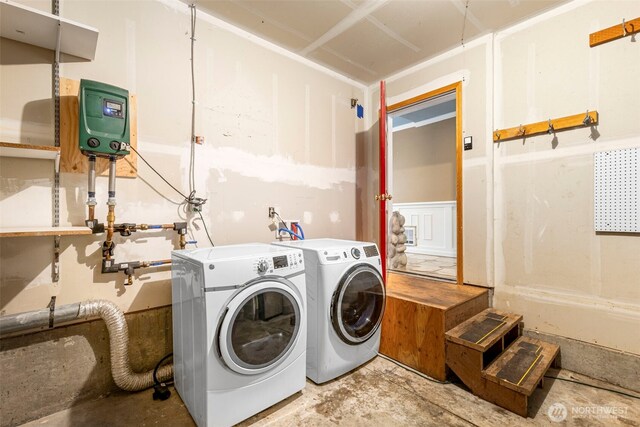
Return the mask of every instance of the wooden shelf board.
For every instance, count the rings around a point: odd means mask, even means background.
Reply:
[[[92,234],[92,230],[84,226],[67,226],[65,227],[4,227],[0,228],[0,237],[25,237],[54,236],[77,235],[87,235]]]
[[[89,60],[95,59],[96,46],[99,33],[97,29],[36,9],[19,4],[11,0],[0,0],[0,35],[6,38],[52,50],[56,50],[58,27],[60,27],[61,34],[60,41],[60,52]]]
[[[0,142],[0,157],[16,157],[21,158],[44,159],[55,160],[60,153],[60,147],[48,146],[39,146],[35,145],[14,143]]]

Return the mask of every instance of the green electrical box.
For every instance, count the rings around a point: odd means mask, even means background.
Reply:
[[[79,147],[81,152],[88,156],[93,155],[101,157],[123,157],[129,154],[130,131],[129,122],[129,94],[127,90],[99,82],[84,79],[80,81],[79,100]]]

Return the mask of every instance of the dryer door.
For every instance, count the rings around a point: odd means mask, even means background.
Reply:
[[[302,302],[293,290],[293,285],[285,279],[275,278],[266,278],[261,281],[251,285],[236,295],[227,306],[227,310],[217,334],[218,346],[221,356],[228,367],[238,373],[251,375],[265,372],[280,363],[291,351],[301,332],[302,314]]]
[[[355,345],[365,342],[374,335],[381,323],[385,305],[385,290],[382,277],[376,269],[367,264],[360,264],[349,269],[343,276],[333,295],[331,307],[331,319],[334,329],[342,341],[348,344]]]

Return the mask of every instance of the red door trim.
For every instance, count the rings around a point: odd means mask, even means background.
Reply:
[[[379,130],[379,195],[386,195],[387,191],[386,186],[386,155],[387,119],[386,96],[386,86],[384,81],[380,81],[380,105]],[[386,205],[386,197],[384,196],[379,199],[379,242],[381,257],[383,277],[386,281],[386,275],[387,265],[386,261],[387,255],[387,228]]]

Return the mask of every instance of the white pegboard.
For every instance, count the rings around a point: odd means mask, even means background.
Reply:
[[[639,202],[640,190],[640,148],[631,148],[611,151],[599,152],[594,154],[594,186],[595,230],[603,232],[629,232],[636,233],[640,232],[640,206]]]

